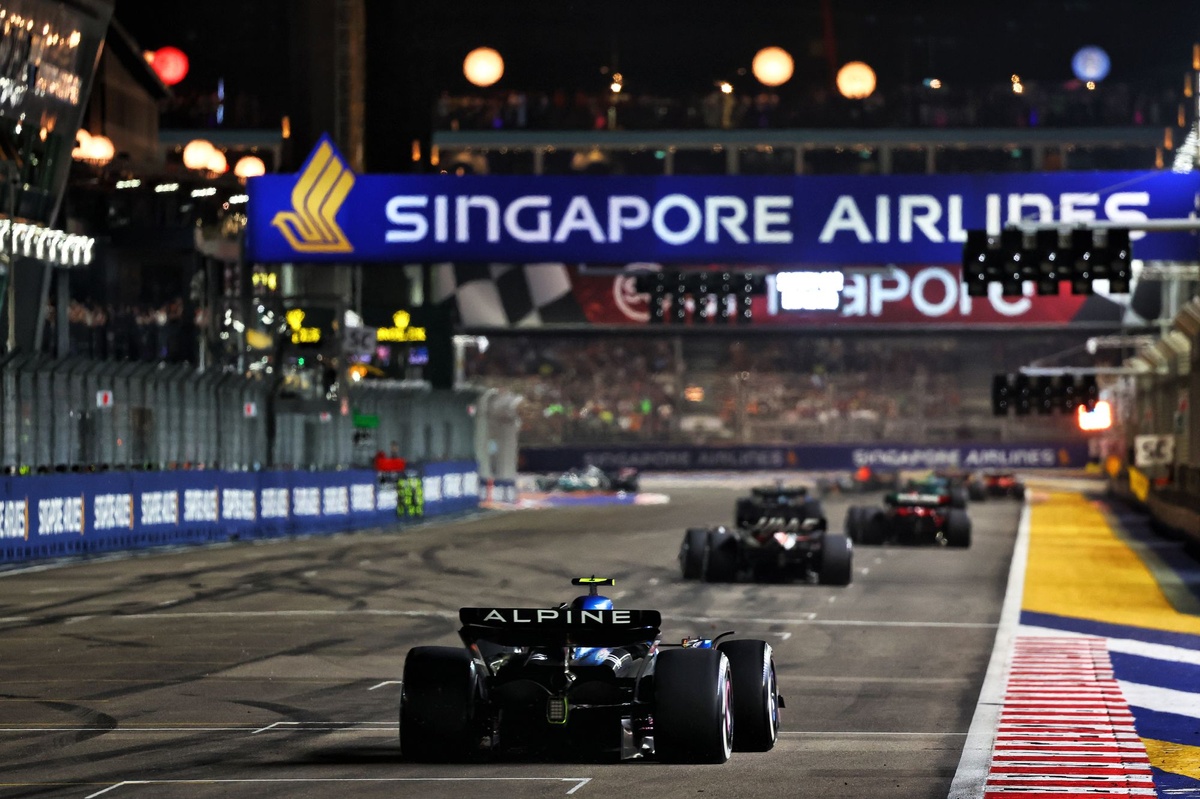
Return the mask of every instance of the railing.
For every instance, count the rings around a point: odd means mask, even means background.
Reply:
[[[280,381],[215,370],[199,371],[186,364],[103,361],[17,353],[0,360],[0,469],[11,475],[126,470],[195,470],[254,471],[272,469],[334,470],[370,466],[376,451],[396,449],[410,463],[475,458],[475,421],[470,411],[479,391],[432,391],[424,383],[370,383],[320,400],[296,400],[283,394]]]

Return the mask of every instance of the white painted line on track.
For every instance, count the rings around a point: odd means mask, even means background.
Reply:
[[[965,745],[949,793],[949,799],[980,799],[983,795],[990,767],[993,748],[1007,681],[1007,661],[1019,623],[1030,542],[1031,512],[1027,496],[1023,505],[1006,588],[1006,592],[992,653]]]
[[[1179,715],[1194,718],[1200,718],[1200,694],[1129,682],[1118,681],[1128,705],[1158,712]]]
[[[962,737],[967,736],[968,732],[945,732],[941,731],[923,732],[869,731],[780,731],[778,735],[813,736],[844,736],[867,737],[892,737],[921,736]]]
[[[727,616],[662,616],[663,620],[705,623],[732,622],[771,625],[799,625],[916,628],[992,629],[998,626],[994,623],[921,621],[890,621],[835,619],[817,619],[815,613],[805,613],[799,617],[787,618],[766,618]]]
[[[313,730],[328,730],[343,729],[360,726],[377,728],[382,727],[398,727],[398,722],[363,721],[351,722],[317,721],[278,721],[269,725],[253,730],[250,734],[255,734],[279,728],[287,727],[304,731]]]
[[[85,799],[93,799],[125,786],[166,785],[294,784],[333,783],[394,783],[417,782],[553,782],[574,783],[565,795],[572,795],[591,781],[591,777],[412,777],[404,778],[300,778],[212,779],[146,780],[125,780],[88,795]]]
[[[1191,649],[1128,639],[1108,638],[1108,651],[1148,658],[1193,665],[1200,665],[1200,650]]]
[[[139,613],[131,614],[116,614],[108,618],[123,620],[167,620],[189,618],[267,618],[351,616],[434,617],[459,619],[458,611],[440,610],[436,609],[420,610],[361,609],[349,610],[330,610],[308,609],[303,610],[253,611],[170,612]]]
[[[0,733],[40,733],[63,732],[76,733],[85,732],[122,733],[194,732],[246,732],[254,729],[248,726],[237,726],[223,727],[219,726],[155,727],[119,727],[108,728],[60,726],[58,727],[0,727]]]
[[[373,691],[379,688],[389,685],[398,685],[402,684],[402,680],[390,680],[381,682],[367,689],[369,691]]]

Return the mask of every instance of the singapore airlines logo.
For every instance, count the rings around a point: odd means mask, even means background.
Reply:
[[[292,210],[278,212],[272,220],[272,225],[277,228],[295,251],[301,253],[324,253],[353,252],[352,245],[336,221],[338,211],[355,182],[355,176],[327,139],[322,141],[299,176],[292,192]]]

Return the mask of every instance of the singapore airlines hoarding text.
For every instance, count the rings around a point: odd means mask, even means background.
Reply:
[[[332,202],[320,195],[326,177],[311,163],[298,175],[269,175],[250,180],[248,255],[256,261],[348,261],[623,262],[846,265],[958,263],[967,229],[997,229],[1016,220],[1079,222],[1107,220],[1135,226],[1146,219],[1183,218],[1194,210],[1200,175],[1163,172],[1114,172],[852,177],[663,177],[363,175]],[[1196,243],[1187,233],[1134,235],[1137,258],[1190,261],[1196,254]],[[314,233],[311,246],[287,231],[279,220],[293,216],[314,231],[332,231],[348,243],[332,252]]]

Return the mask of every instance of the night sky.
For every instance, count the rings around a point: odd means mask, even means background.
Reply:
[[[1192,0],[1020,0],[970,3],[959,0],[802,0],[795,2],[688,0],[439,0],[422,4],[407,0],[368,0],[368,116],[385,119],[384,132],[402,141],[416,134],[439,92],[470,93],[461,71],[462,57],[475,46],[492,45],[506,58],[506,72],[496,89],[603,92],[610,82],[606,72],[620,70],[628,92],[684,97],[710,93],[716,80],[731,80],[739,92],[757,93],[761,87],[746,73],[755,52],[766,45],[781,45],[796,57],[796,75],[779,93],[801,93],[832,86],[831,64],[864,59],[876,69],[881,91],[937,76],[948,87],[1003,85],[1016,72],[1027,82],[1065,82],[1071,78],[1070,56],[1083,45],[1101,45],[1112,58],[1108,83],[1127,82],[1142,90],[1180,94],[1191,62],[1191,43],[1200,40],[1200,2]],[[174,44],[189,54],[193,71],[176,90],[182,94],[214,91],[218,77],[224,77],[228,93],[253,93],[264,120],[277,120],[306,99],[289,81],[293,59],[303,58],[290,41],[291,15],[300,3],[323,3],[332,9],[335,0],[210,0],[202,5],[150,0],[116,0],[116,16],[147,50]]]
[[[603,85],[600,67],[616,65],[633,84],[658,92],[702,91],[718,78],[732,79],[760,47],[772,44],[790,49],[802,67],[801,80],[824,65],[822,0],[795,2],[676,0],[628,0],[547,2],[543,0],[443,0],[421,4],[406,0],[366,0],[372,26],[385,29],[397,63],[419,54],[424,62],[421,72],[439,89],[466,90],[460,71],[461,57],[473,47],[485,43],[502,51],[509,66],[505,82],[516,88],[580,88]],[[1190,44],[1200,38],[1200,4],[1189,0],[1020,0],[1004,3],[897,0],[830,0],[837,60],[861,59],[871,63],[884,81],[933,76],[960,81],[1004,80],[1012,72],[1043,81],[1070,78],[1070,54],[1085,44],[1101,45],[1113,58],[1112,81],[1180,77],[1190,65]],[[287,78],[287,14],[294,5],[290,0],[209,0],[202,5],[146,0],[116,0],[116,16],[147,49],[173,44],[190,53],[194,69],[191,81],[212,81],[219,75],[258,85],[265,94]]]

